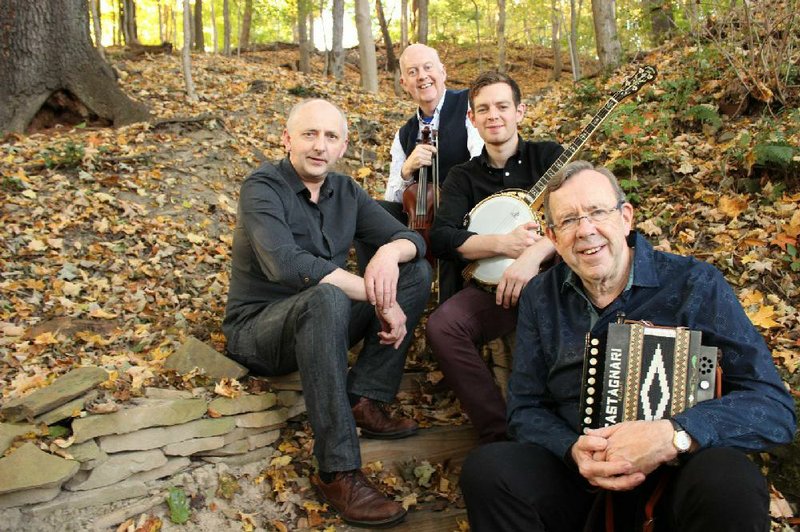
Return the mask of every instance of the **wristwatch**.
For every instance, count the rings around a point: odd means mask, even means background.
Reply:
[[[683,428],[679,423],[673,419],[670,419],[674,430],[672,440],[674,446],[679,454],[686,453],[690,449],[692,442],[691,436]]]

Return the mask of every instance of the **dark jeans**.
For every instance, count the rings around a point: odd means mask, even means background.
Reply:
[[[506,404],[488,366],[481,357],[480,346],[513,331],[516,327],[517,307],[506,309],[495,303],[495,295],[470,284],[449,299],[432,313],[427,322],[426,335],[448,385],[453,389],[463,408],[478,432],[481,444],[506,439]]]
[[[349,393],[383,402],[393,402],[402,377],[407,349],[413,339],[413,331],[426,305],[430,293],[431,272],[427,261],[419,260],[401,265],[396,299],[407,316],[407,334],[399,349],[380,344],[377,334],[382,328],[373,306],[366,302],[351,301],[341,289],[330,284],[320,284],[281,301],[271,304],[241,326],[235,346],[228,346],[232,357],[258,374],[268,376],[282,375],[299,370],[306,406],[315,437],[314,452],[321,470],[330,472],[356,469],[361,466],[359,443],[348,397]],[[348,349],[363,338],[363,347],[353,367],[348,372]]]
[[[470,527],[473,532],[520,531],[576,532],[581,530],[604,531],[603,517],[585,524],[599,492],[605,495],[611,492],[596,491],[576,472],[566,466],[563,460],[540,446],[513,442],[499,442],[478,448],[468,456],[463,466],[460,483],[467,507]],[[663,466],[650,475],[643,485],[627,492],[613,492],[615,532],[633,530],[634,516],[642,515],[643,507],[660,474],[671,474],[667,487],[656,508],[656,531],[705,532],[765,532],[769,530],[769,499],[766,482],[755,465],[740,451],[729,448],[709,448],[690,455],[680,467]]]
[[[458,264],[452,261],[444,260],[439,260],[439,269],[438,273],[439,279],[439,291],[438,298],[441,303],[445,301],[463,287],[464,282],[460,270],[463,268]],[[363,275],[365,268],[378,249],[356,240],[354,244],[357,260],[358,270]],[[379,204],[396,219],[406,226],[408,225],[408,217],[404,211],[401,203],[382,200],[378,200]],[[427,241],[426,245],[431,245]]]

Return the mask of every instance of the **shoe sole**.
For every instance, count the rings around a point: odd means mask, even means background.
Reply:
[[[341,519],[347,524],[355,527],[366,528],[376,528],[380,529],[393,527],[401,522],[405,519],[407,512],[405,511],[396,517],[394,517],[380,521],[357,521],[344,518],[340,515]]]
[[[361,429],[361,436],[368,439],[391,440],[400,439],[412,436],[416,434],[419,429],[417,428],[399,432],[392,433],[388,433],[384,432],[379,433],[368,431]]]

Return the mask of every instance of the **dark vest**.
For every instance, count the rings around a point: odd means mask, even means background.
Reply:
[[[467,144],[467,131],[465,125],[466,115],[468,107],[468,90],[447,90],[445,99],[440,113],[438,135],[438,149],[440,180],[440,187],[444,182],[451,167],[467,161],[471,158]],[[410,155],[416,145],[419,131],[419,122],[417,112],[399,130],[399,139],[406,156]]]

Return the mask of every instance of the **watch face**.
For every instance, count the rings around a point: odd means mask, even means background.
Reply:
[[[688,433],[684,431],[675,431],[673,438],[673,443],[679,452],[684,452],[688,451],[691,445],[691,439]]]

